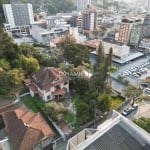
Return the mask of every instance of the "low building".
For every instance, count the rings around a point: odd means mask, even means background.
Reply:
[[[44,147],[52,143],[52,141],[54,134],[53,130],[52,130],[43,118],[39,113],[35,113],[28,111],[21,107],[15,110],[8,112],[3,113],[2,115],[5,126],[5,130],[7,135],[8,135],[9,142],[11,149],[12,150],[40,150]],[[6,140],[6,139],[7,138],[3,139]]]
[[[32,97],[37,93],[42,99],[42,100],[46,102],[53,99],[60,99],[65,98],[66,95],[69,91],[69,79],[64,73],[61,69],[52,67],[45,67],[36,72],[31,75],[31,81],[25,84],[29,87],[29,90]]]
[[[69,138],[66,150],[108,150],[106,149],[113,150],[111,149],[118,150],[140,150],[144,149],[145,150],[149,150],[150,148],[150,134],[149,134],[141,128],[131,121],[124,117],[122,115],[115,111],[113,111],[112,117],[97,127],[97,129],[85,129],[70,139]]]
[[[68,26],[66,27],[57,27],[53,28],[50,30],[49,30],[45,28],[43,28],[37,24],[32,24],[30,29],[30,33],[36,42],[37,41],[38,43],[42,43],[44,45],[50,46],[49,45],[50,40],[54,38],[55,37],[62,35],[64,35],[68,30],[69,32],[69,28]]]
[[[118,57],[120,58],[124,58],[128,56],[130,52],[130,47],[126,45],[123,44],[115,43],[112,41],[113,42],[102,41],[104,49],[104,53],[107,54],[109,53],[109,50],[112,46],[113,51],[113,55]],[[97,40],[97,39],[95,40],[85,41],[83,44],[92,50],[97,50],[100,42],[102,40]]]

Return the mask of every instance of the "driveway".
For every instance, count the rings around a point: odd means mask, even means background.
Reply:
[[[139,103],[139,106],[136,112],[135,113],[133,118],[137,119],[141,117],[143,117],[150,118],[150,101],[143,101]]]

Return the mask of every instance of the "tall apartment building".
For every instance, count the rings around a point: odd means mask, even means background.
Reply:
[[[6,21],[6,23],[10,25],[11,27],[20,26],[26,26],[31,24],[34,23],[33,11],[32,4],[26,3],[28,4],[20,3],[14,3],[10,4],[3,4],[3,9]]]
[[[142,27],[140,39],[142,39],[142,38],[150,36],[150,0],[148,2],[147,13],[144,19],[143,26]]]
[[[76,0],[76,4],[78,12],[79,11],[81,11],[88,8],[88,7],[91,3],[91,0]]]
[[[75,15],[71,17],[70,21],[71,27],[76,27],[81,28],[82,26],[82,16],[80,15]]]
[[[127,19],[123,19],[120,25],[118,39],[117,41],[121,43],[128,43],[130,32],[130,31],[132,27],[133,21],[131,21]]]
[[[128,44],[129,42],[129,45],[135,46],[138,46],[140,39],[140,35],[142,27],[142,23],[141,20],[136,20],[136,22],[135,20],[131,29],[129,40]]]
[[[91,31],[96,30],[96,20],[97,14],[95,10],[89,9],[87,9],[83,11],[82,14],[82,30],[87,30]]]

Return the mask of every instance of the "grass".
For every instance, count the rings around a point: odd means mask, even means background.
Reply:
[[[116,97],[112,97],[112,99],[110,109],[111,110],[115,109],[115,108],[121,104],[124,100],[122,97],[118,96]]]
[[[22,97],[21,100],[26,106],[27,108],[32,110],[34,112],[40,112],[40,108],[41,108],[45,105],[43,101],[38,97],[37,96],[33,97],[32,97],[29,95]]]

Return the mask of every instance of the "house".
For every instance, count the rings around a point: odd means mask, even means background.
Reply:
[[[2,112],[3,122],[4,120],[6,134],[8,135],[8,139],[11,149],[12,150],[40,150],[44,147],[42,144],[42,142],[49,141],[47,144],[51,144],[54,134],[53,130],[52,130],[43,118],[39,113],[35,113],[28,111],[21,107],[15,110],[3,113]],[[47,146],[46,144],[44,145]]]
[[[32,74],[31,77],[31,82],[26,85],[29,87],[29,90],[32,97],[37,93],[42,99],[42,100],[46,102],[50,100],[56,99],[60,99],[65,98],[66,95],[69,91],[69,79],[60,68],[49,67],[46,67],[42,68],[38,71]]]

